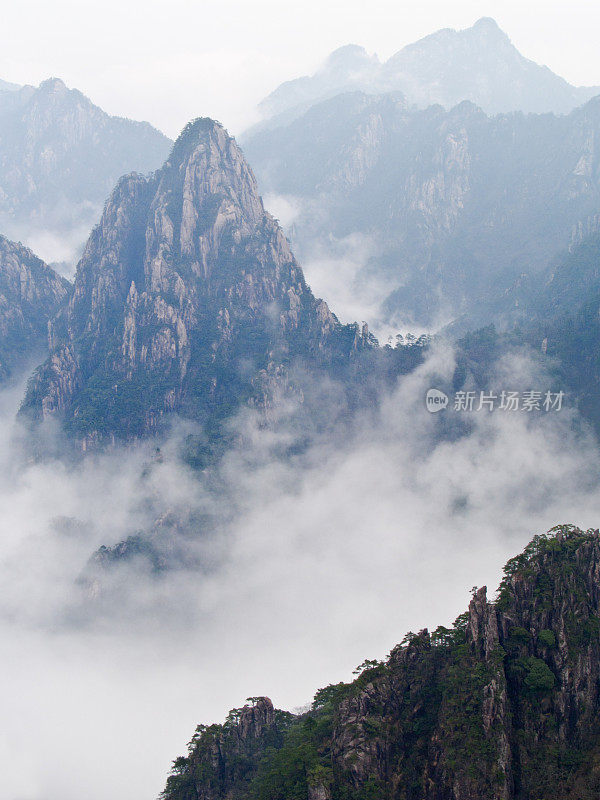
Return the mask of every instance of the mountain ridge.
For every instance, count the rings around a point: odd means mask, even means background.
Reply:
[[[293,245],[301,261],[308,262],[313,252],[357,234],[367,240],[370,250],[357,277],[356,296],[363,286],[381,285],[379,314],[384,323],[412,325],[439,326],[481,304],[482,300],[509,288],[522,273],[539,274],[556,254],[568,246],[574,232],[597,211],[600,188],[597,135],[600,124],[600,102],[597,97],[566,115],[509,114],[490,117],[468,100],[447,111],[438,105],[421,110],[408,106],[403,96],[356,93],[342,94],[318,104],[285,127],[259,133],[245,141],[244,149],[255,168],[263,194],[290,198],[299,210],[290,229]]]
[[[271,127],[288,123],[315,103],[346,91],[361,90],[374,95],[395,90],[404,93],[408,102],[422,108],[438,103],[447,109],[464,100],[470,100],[491,114],[513,111],[567,113],[600,92],[600,87],[576,87],[552,72],[548,67],[539,65],[521,55],[505,32],[490,17],[483,17],[468,28],[457,30],[446,27],[405,46],[382,63],[358,45],[345,45],[332,52],[316,73],[282,83],[258,105],[264,116],[263,126]],[[261,130],[260,122],[255,130]]]
[[[97,220],[107,195],[121,175],[133,170],[147,172],[159,166],[171,145],[170,140],[146,122],[137,122],[107,114],[77,89],[69,89],[60,78],[49,78],[36,87],[28,86],[0,93],[0,225],[4,233],[16,239],[37,240],[48,231],[60,243],[85,234]]]
[[[186,755],[175,760],[162,800],[274,800],[387,800],[511,800],[533,798],[593,800],[600,787],[600,729],[598,724],[600,661],[600,535],[597,530],[584,531],[567,524],[533,539],[523,552],[507,563],[496,601],[489,602],[486,587],[474,588],[468,612],[458,617],[453,627],[408,634],[384,661],[367,660],[354,672],[360,675],[351,683],[330,685],[317,691],[310,710],[297,716],[276,709],[267,697],[248,698],[246,706],[232,711],[224,725],[198,725]]]

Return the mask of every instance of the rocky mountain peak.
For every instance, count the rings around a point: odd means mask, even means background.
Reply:
[[[49,241],[56,239],[62,251],[69,251],[67,242],[76,241],[97,222],[107,196],[120,176],[133,170],[146,172],[161,165],[172,144],[170,140],[148,124],[110,116],[77,89],[68,88],[61,79],[54,77],[40,83],[40,87],[26,86],[17,91],[0,92],[0,114],[2,118],[0,133],[0,229],[12,238],[34,238],[42,229],[50,234]],[[57,256],[49,252],[46,256],[53,261]]]
[[[181,246],[184,251],[192,249],[190,237],[202,217],[202,224],[216,223],[218,217],[233,219],[248,232],[262,220],[265,214],[255,178],[235,140],[229,136],[221,124],[206,118],[200,118],[188,124],[176,142],[169,158],[161,172],[156,204],[177,194],[181,201]]]
[[[57,77],[50,77],[40,83],[38,88],[42,92],[50,94],[50,93],[57,94],[65,94],[69,92],[69,90],[63,80]]]
[[[251,698],[251,704],[245,706],[241,709],[238,724],[240,738],[243,740],[252,738],[256,739],[262,736],[266,730],[274,724],[275,720],[275,712],[271,699],[266,697]]]
[[[66,311],[52,325],[53,356],[37,373],[24,407],[40,419],[57,415],[83,438],[84,446],[105,436],[131,437],[156,431],[164,415],[174,411],[195,419],[228,415],[243,400],[264,405],[282,369],[298,358],[321,365],[336,357],[346,358],[369,341],[342,327],[324,302],[314,298],[278,224],[264,209],[254,177],[234,139],[217,122],[203,118],[191,122],[181,134],[164,166],[148,178],[135,173],[121,179],[107,202],[100,222],[90,237],[77,270],[73,295]]]

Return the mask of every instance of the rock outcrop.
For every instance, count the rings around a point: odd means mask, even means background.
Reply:
[[[331,367],[372,343],[367,331],[340,324],[324,302],[314,298],[277,222],[264,210],[253,175],[235,141],[214,121],[200,118],[186,127],[164,166],[149,178],[134,174],[122,178],[107,203],[100,223],[92,233],[77,269],[74,292],[67,308],[51,325],[52,356],[38,372],[25,401],[25,409],[38,419],[58,416],[87,444],[108,437],[128,438],[157,431],[165,415],[171,412],[205,422],[226,416],[244,401],[267,407],[274,386],[286,382],[286,368],[294,362]]]
[[[571,526],[560,526],[549,535],[535,537],[525,551],[507,564],[497,600],[489,602],[485,588],[475,589],[468,611],[452,627],[410,634],[391,653],[386,662],[366,662],[354,683],[332,685],[317,692],[311,711],[296,717],[273,711],[268,745],[265,738],[252,739],[260,746],[247,755],[240,772],[240,743],[249,708],[234,713],[225,726],[199,727],[187,757],[176,760],[163,800],[228,800],[237,799],[325,800],[377,798],[383,800],[531,800],[535,798],[592,800],[600,790],[600,535],[596,529],[585,532]]]
[[[0,236],[0,380],[4,380],[15,372],[28,366],[27,361],[36,353],[46,353],[48,324],[68,298],[71,288],[69,282],[62,278],[25,247]]]

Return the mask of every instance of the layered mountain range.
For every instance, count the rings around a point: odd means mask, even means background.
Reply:
[[[11,238],[43,242],[45,233],[58,239],[57,250],[61,241],[75,239],[83,244],[91,228],[98,218],[105,200],[120,175],[134,170],[147,172],[156,168],[163,162],[172,144],[169,139],[149,124],[108,115],[77,90],[67,88],[61,80],[53,77],[38,86],[8,87],[13,90],[0,91],[0,230]]]
[[[254,459],[302,467],[309,445],[341,441],[357,422],[355,408],[377,407],[382,383],[422,364],[428,338],[382,349],[364,324],[343,324],[308,285],[300,264],[319,248],[369,243],[354,291],[382,286],[378,321],[438,327],[452,337],[486,324],[455,346],[456,368],[444,376],[454,387],[485,388],[495,365],[511,348],[535,353],[549,379],[572,394],[600,432],[600,100],[523,58],[490,19],[463,31],[441,31],[401,51],[384,64],[354,46],[335,52],[318,75],[280,87],[264,104],[268,122],[245,137],[244,152],[220,124],[206,117],[192,121],[173,145],[151,126],[110,117],[54,78],[35,88],[0,84],[0,225],[6,231],[51,229],[67,236],[98,218],[70,284],[24,246],[0,236],[0,381],[39,358],[20,412],[32,437],[47,421],[64,458],[69,440],[83,450],[155,436],[135,487],[136,511],[114,530],[101,529],[105,542],[79,575],[86,602],[70,618],[77,622],[126,605],[149,573],[151,587],[178,569],[201,581],[225,553],[213,543],[226,541],[232,520],[245,510],[236,476],[215,460],[236,440],[232,460],[251,472]],[[474,589],[469,609],[450,626],[408,634],[384,661],[366,660],[356,671],[356,680],[319,689],[308,711],[291,715],[259,696],[231,712],[224,725],[198,725],[186,755],[175,760],[162,800],[592,800],[600,791],[600,533],[562,525],[509,562],[496,599],[488,600],[486,588]],[[278,452],[247,454],[232,418],[240,409],[255,409],[261,426],[270,425],[281,397],[301,408],[279,443],[276,422],[268,430]],[[176,419],[184,419],[186,473],[191,493],[163,493],[160,484],[176,479],[164,467],[160,437]],[[288,231],[299,261],[278,222],[264,207],[258,188],[294,202],[300,209]],[[72,517],[54,518],[48,527],[62,538],[87,536],[93,522]],[[449,410],[432,436],[456,439],[470,432]],[[325,439],[334,416],[336,436]]]
[[[100,223],[93,231],[77,269],[73,293],[66,308],[50,323],[51,356],[32,379],[23,410],[38,419],[57,417],[85,442],[97,441],[107,436],[129,438],[158,431],[164,415],[171,412],[205,422],[225,417],[243,402],[266,406],[273,391],[286,382],[287,367],[298,361],[331,370],[347,364],[352,354],[373,346],[367,331],[341,325],[325,303],[313,296],[278,224],[263,208],[254,177],[234,140],[213,120],[199,118],[184,129],[164,166],[148,178],[134,173],[121,179],[106,204]]]
[[[465,100],[471,101],[490,114],[514,111],[567,113],[600,92],[600,87],[575,87],[551,71],[522,56],[492,18],[481,18],[472,27],[462,30],[442,29],[400,50],[383,63],[357,45],[349,45],[334,51],[315,74],[287,81],[274,90],[259,106],[265,118],[261,128],[274,127],[288,123],[316,103],[342,93],[359,90],[371,94],[399,91],[406,97],[408,102],[422,108],[438,103],[448,109]]]
[[[402,96],[350,93],[320,103],[289,125],[254,135],[245,141],[244,149],[255,168],[263,191],[292,198],[300,208],[289,229],[298,256],[306,262],[333,243],[348,241],[348,258],[352,258],[352,237],[358,234],[369,247],[354,289],[357,299],[364,290],[379,286],[380,316],[385,323],[437,326],[466,314],[471,328],[490,319],[488,304],[510,288],[523,274],[540,275],[560,250],[565,250],[594,220],[600,206],[600,174],[597,142],[600,129],[600,99],[596,99],[564,116],[513,113],[491,117],[468,101],[446,111],[439,105],[423,110],[412,109]]]
[[[597,530],[582,531],[572,526],[561,526],[549,535],[535,537],[522,554],[508,562],[496,601],[489,601],[484,587],[474,590],[468,611],[451,626],[408,634],[383,662],[368,659],[358,669],[359,677],[354,682],[331,685],[317,691],[310,710],[299,715],[277,710],[267,697],[249,698],[246,706],[232,711],[224,725],[199,725],[190,743],[188,755],[175,760],[162,800],[376,800],[538,800],[593,800],[600,790],[600,537]]]

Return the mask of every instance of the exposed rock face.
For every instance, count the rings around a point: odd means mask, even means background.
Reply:
[[[482,18],[471,27],[463,30],[443,29],[403,48],[383,64],[356,45],[343,46],[334,52],[314,75],[288,81],[281,85],[261,103],[260,107],[267,120],[266,127],[283,124],[298,116],[314,104],[340,93],[359,90],[373,94],[390,91],[401,91],[409,102],[423,108],[436,103],[448,108],[468,99],[492,114],[514,111],[567,113],[600,92],[600,87],[574,87],[545,67],[538,65],[521,55],[495,21],[489,18]]]
[[[336,97],[313,108],[291,124],[251,136],[243,145],[264,192],[295,197],[300,211],[293,223],[293,245],[302,261],[308,261],[318,245],[327,252],[328,242],[359,234],[369,243],[371,254],[354,289],[357,304],[365,287],[381,287],[382,317],[390,323],[399,318],[419,324],[443,323],[463,313],[477,312],[491,297],[507,290],[522,273],[538,274],[559,251],[568,247],[577,231],[590,228],[600,203],[599,151],[600,103],[598,97],[566,116],[516,114],[491,118],[467,101],[447,111],[437,105],[422,111],[410,107],[402,96],[353,93]],[[489,315],[481,314],[476,324],[488,324]]]
[[[234,773],[238,750],[223,747],[226,741],[237,742],[225,725],[202,729],[191,744],[189,757],[176,760],[163,797],[167,800],[241,798],[302,798],[324,800],[371,798],[418,800],[515,800],[540,798],[592,800],[600,789],[600,543],[598,530],[585,532],[563,525],[556,535],[535,538],[523,554],[508,562],[497,602],[488,602],[485,587],[475,591],[467,614],[460,616],[453,627],[411,634],[391,652],[388,662],[369,662],[355,683],[330,686],[317,693],[312,711],[298,717],[274,717],[273,730],[280,735],[280,747],[255,751],[244,774]],[[214,741],[220,741],[219,772],[208,760]]]
[[[292,718],[291,714],[275,710],[270,699],[265,697],[247,699],[250,704],[230,712],[226,725],[198,726],[193,741],[202,743],[202,750],[196,766],[197,770],[205,774],[207,779],[204,785],[199,784],[193,795],[186,792],[183,796],[203,800],[210,800],[214,797],[236,798],[239,784],[248,781],[255,772],[257,759],[266,747],[280,748],[283,741],[282,731]],[[177,764],[183,765],[184,759],[178,759]]]
[[[108,201],[100,223],[91,236],[78,266],[73,295],[66,311],[55,320],[51,327],[52,356],[40,371],[24,405],[39,418],[58,415],[89,443],[105,436],[137,436],[157,430],[164,415],[173,411],[200,421],[225,416],[244,401],[267,405],[273,384],[282,381],[282,369],[297,359],[319,365],[329,365],[370,343],[368,333],[341,326],[324,302],[314,298],[279,226],[264,210],[254,178],[237,145],[219,124],[205,118],[190,124],[175,145],[167,163],[149,179],[136,174],[122,178]]]
[[[71,289],[70,284],[58,275],[29,250],[0,236],[0,380],[4,380],[16,369],[25,367],[28,359],[36,351],[45,352],[47,345],[47,333],[49,320],[55,316],[60,307],[66,303]]]
[[[69,238],[75,235],[84,242],[88,232],[99,217],[105,199],[120,176],[133,170],[144,172],[157,168],[165,158],[171,145],[170,140],[148,124],[110,116],[94,105],[79,91],[67,88],[61,80],[53,78],[43,82],[38,88],[27,86],[0,93],[0,222],[3,232],[20,239],[33,231],[40,235],[49,232]]]

